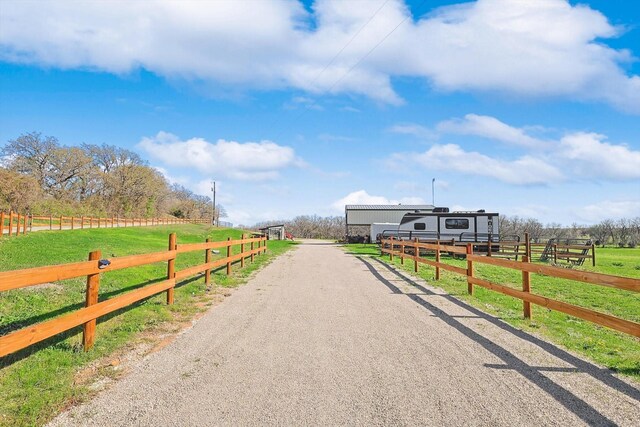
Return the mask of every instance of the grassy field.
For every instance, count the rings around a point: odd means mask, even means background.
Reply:
[[[604,366],[640,381],[640,339],[557,312],[533,305],[533,320],[524,320],[522,312],[522,302],[514,298],[476,286],[474,296],[468,296],[466,277],[441,270],[441,278],[437,283],[434,279],[435,268],[421,264],[418,275],[430,283],[443,289],[452,295],[521,329],[541,335]],[[567,280],[532,274],[531,279],[532,292],[537,294],[616,316],[640,323],[640,294],[632,292]],[[640,279],[640,248],[596,248],[597,266],[582,266],[574,268]],[[521,289],[521,272],[513,270],[475,263],[474,268],[477,277]],[[346,250],[356,255],[366,255],[378,257],[389,263],[388,255],[382,256],[375,245],[358,245],[347,245]],[[394,257],[393,265],[413,273],[413,261],[406,259],[403,268],[398,257]],[[441,261],[466,268],[466,261],[442,256]]]
[[[222,268],[211,276],[216,287],[208,292],[205,288],[203,276],[180,283],[176,288],[174,305],[166,306],[164,293],[153,297],[98,320],[95,347],[86,354],[82,349],[81,327],[0,359],[0,426],[42,425],[67,405],[86,399],[93,392],[91,386],[97,379],[114,377],[120,373],[117,367],[102,363],[127,350],[146,343],[152,345],[158,341],[158,335],[177,333],[181,325],[209,307],[224,289],[234,287],[246,281],[247,276],[274,257],[293,247],[293,242],[269,241],[269,254],[258,256],[252,265],[248,260],[243,270],[236,262],[231,276],[227,276]],[[207,236],[215,240],[224,240],[228,237],[239,238],[242,231],[230,229],[215,229],[201,225],[176,225],[167,226],[40,232],[14,238],[0,238],[0,271],[87,260],[89,251],[100,249],[105,258],[154,252],[168,249],[168,234],[176,231],[178,244],[203,242]],[[0,335],[73,311],[83,306],[86,279],[78,278],[39,286],[0,293]],[[165,262],[157,264],[103,273],[100,285],[100,301],[166,278]],[[176,263],[177,270],[204,262],[204,251],[179,254]],[[239,246],[233,248],[233,253],[239,253]],[[224,257],[222,253],[212,258]]]

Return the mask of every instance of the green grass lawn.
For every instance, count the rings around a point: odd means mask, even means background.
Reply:
[[[570,316],[533,305],[533,320],[524,320],[521,300],[476,286],[474,296],[468,296],[466,277],[442,270],[440,281],[434,281],[435,268],[421,263],[418,275],[430,283],[443,289],[452,295],[521,329],[541,335],[556,343],[561,345],[613,370],[640,381],[640,339]],[[532,274],[531,279],[531,288],[534,293],[640,323],[640,293]],[[640,279],[640,248],[596,248],[597,266],[587,265],[573,268]],[[475,262],[474,267],[475,276],[497,283],[521,289],[522,277],[519,271],[482,264]],[[345,245],[347,252],[357,255],[365,255],[378,257],[388,263],[389,255],[381,256],[377,245]],[[466,260],[442,256],[441,261],[461,267],[466,268]],[[404,268],[413,273],[413,261],[406,258]],[[394,257],[393,265],[402,268],[399,257]]]
[[[109,356],[150,339],[147,333],[151,331],[172,333],[177,331],[181,323],[188,321],[211,305],[214,298],[214,291],[205,289],[203,276],[184,281],[175,288],[175,305],[167,306],[164,293],[135,304],[98,320],[95,347],[86,354],[82,348],[82,328],[76,328],[0,360],[0,426],[42,425],[67,405],[86,399],[91,394],[90,381],[77,379],[77,372]],[[87,260],[89,251],[101,249],[103,258],[108,258],[167,250],[169,233],[176,232],[178,244],[203,242],[208,237],[215,241],[239,238],[243,231],[231,229],[218,229],[203,225],[171,225],[164,226],[64,231],[40,231],[25,236],[0,238],[0,271],[4,271]],[[86,278],[77,278],[51,284],[0,293],[0,335],[73,311],[84,305]],[[167,262],[103,273],[100,284],[100,301],[107,299],[166,278]],[[233,265],[233,275],[226,276],[224,267],[212,274],[212,281],[218,290],[234,287],[246,281],[248,275],[278,255],[293,247],[293,242],[269,241],[267,255],[256,256],[254,264],[247,261],[243,270],[238,262]],[[178,254],[176,270],[204,263],[204,251]],[[101,367],[92,374],[94,379],[104,376],[116,375],[117,370]],[[225,256],[227,250],[223,248],[213,259]],[[239,253],[241,247],[235,246],[232,253]]]

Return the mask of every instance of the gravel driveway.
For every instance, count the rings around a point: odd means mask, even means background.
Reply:
[[[157,426],[248,425],[400,425],[445,426],[640,425],[640,389],[627,382],[548,343],[517,330],[421,282],[416,281],[374,259],[356,257],[331,244],[308,241],[264,268],[250,281],[165,348],[143,359],[122,379],[91,401],[57,417],[50,425]]]

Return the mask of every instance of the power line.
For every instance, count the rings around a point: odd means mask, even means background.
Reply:
[[[390,36],[402,25],[412,16],[411,11],[407,16],[388,33],[374,46],[352,66],[348,69],[346,73],[339,78],[328,90],[330,92],[352,71],[365,59],[376,49]],[[427,0],[423,0],[416,9],[419,9],[425,4]]]
[[[385,0],[382,4],[369,18],[348,41],[332,58],[314,78],[310,81],[310,87],[311,89],[322,75],[335,61],[344,51],[371,22],[390,0]],[[303,105],[299,113],[292,118],[294,121],[298,119],[312,107],[309,105]],[[279,115],[267,128],[273,128],[277,126],[282,119]],[[278,137],[281,132],[276,132]]]
[[[385,0],[382,4],[370,17],[351,38],[329,62],[315,77],[311,82],[312,86],[318,79],[335,61],[342,53],[355,39],[362,31],[375,17],[380,11],[390,0]]]
[[[408,15],[401,21],[364,55],[354,64],[337,80],[331,85],[327,92],[330,92],[358,66],[376,49],[390,36],[412,16],[411,10]],[[386,0],[374,13],[369,19],[330,61],[313,80],[312,85],[319,77],[325,71],[356,37],[372,20],[378,13],[388,2],[390,0]],[[312,106],[306,105],[297,115],[293,117],[293,120],[297,120],[305,114]],[[428,1],[424,0],[414,9],[421,9],[423,5]],[[278,118],[273,123],[274,125],[278,123]]]

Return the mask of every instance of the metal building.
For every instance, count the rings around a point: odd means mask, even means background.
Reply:
[[[345,215],[346,235],[349,236],[349,229],[353,226],[365,226],[369,227],[373,223],[400,223],[403,216],[407,213],[418,211],[425,212],[430,212],[434,210],[434,205],[345,205]]]
[[[268,240],[285,240],[286,238],[285,228],[283,224],[278,225],[273,225],[262,228],[259,230],[266,236]]]

